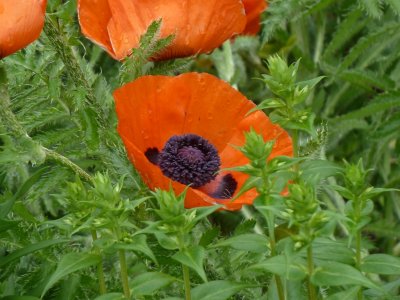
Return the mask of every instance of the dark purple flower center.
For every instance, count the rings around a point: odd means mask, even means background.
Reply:
[[[173,135],[166,143],[157,159],[157,163],[164,175],[176,181],[186,185],[190,185],[195,188],[200,187],[208,183],[215,178],[220,166],[220,159],[216,148],[207,140],[195,134]]]

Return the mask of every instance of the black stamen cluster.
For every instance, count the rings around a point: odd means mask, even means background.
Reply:
[[[208,141],[200,136],[193,134],[185,134],[183,135],[177,135],[173,136],[167,141],[158,158],[158,164],[164,175],[172,179],[185,185],[191,184],[191,187],[198,188],[208,183],[216,177],[216,172],[219,170],[221,162],[216,148]]]

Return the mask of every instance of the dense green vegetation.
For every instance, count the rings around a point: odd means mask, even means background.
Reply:
[[[40,39],[28,47],[0,61],[0,295],[1,299],[123,299],[129,294],[132,299],[189,299],[188,290],[191,285],[191,299],[359,299],[400,299],[400,76],[400,2],[396,0],[272,0],[263,17],[262,31],[258,37],[238,36],[210,54],[162,62],[149,62],[150,58],[174,38],[157,39],[160,22],[153,23],[132,56],[122,63],[114,60],[81,35],[76,16],[76,1],[49,0],[45,27]],[[251,176],[243,189],[256,188],[260,195],[253,205],[236,212],[217,211],[218,206],[187,210],[183,206],[184,195],[175,195],[170,191],[149,191],[128,160],[121,140],[115,129],[117,123],[112,92],[124,83],[146,74],[176,75],[190,70],[214,74],[238,89],[292,135],[295,152],[294,158],[280,157],[267,161],[273,143],[266,143],[254,132],[247,133],[246,145],[240,149],[252,163],[239,169]],[[286,181],[292,182],[282,194]]]

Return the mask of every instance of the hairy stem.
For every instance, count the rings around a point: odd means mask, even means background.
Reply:
[[[100,294],[104,294],[106,293],[106,289],[105,280],[103,269],[103,262],[102,257],[98,265],[97,266],[97,271],[99,283],[99,290]],[[97,232],[94,230],[92,230],[91,233],[93,241],[97,240]],[[100,251],[96,246],[95,251],[99,256],[101,255]]]
[[[187,266],[183,264],[182,265],[183,277],[184,281],[185,293],[185,300],[191,300],[191,288],[190,279],[189,270]]]
[[[54,151],[47,148],[43,147],[44,152],[45,151],[46,155],[46,159],[54,160],[56,162],[67,167],[73,171],[77,174],[84,180],[88,182],[92,182],[92,177],[85,171],[66,157]]]
[[[311,275],[312,275],[314,271],[313,254],[312,248],[312,244],[310,244],[307,249],[307,257],[308,275],[309,273],[308,281],[308,285],[309,299],[312,300],[316,300],[317,298],[316,292],[315,288],[311,282]]]

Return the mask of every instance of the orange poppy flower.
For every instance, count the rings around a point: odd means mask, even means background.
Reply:
[[[247,35],[255,35],[259,32],[260,28],[260,16],[262,12],[266,9],[268,5],[266,1],[264,0],[243,0],[243,3],[245,10],[247,22],[246,21],[246,26],[242,34]]]
[[[13,53],[23,48],[38,38],[42,30],[44,23],[45,12],[47,0],[0,0],[0,59]]]
[[[280,155],[292,155],[292,143],[288,134],[280,127],[272,123],[263,112],[257,111],[247,116],[246,115],[255,105],[239,92],[223,81],[207,73],[187,73],[176,77],[162,76],[144,76],[116,90],[114,94],[118,119],[118,131],[125,145],[129,158],[141,175],[146,184],[151,188],[169,189],[171,184],[177,194],[190,184],[184,206],[188,208],[221,204],[225,205],[225,209],[234,210],[240,209],[243,204],[251,204],[257,195],[255,190],[248,191],[234,201],[230,200],[238,191],[249,176],[238,172],[228,172],[223,169],[248,164],[247,158],[231,145],[243,146],[245,142],[244,132],[252,128],[263,135],[266,140],[275,140],[275,145],[270,158]]]
[[[121,60],[129,55],[132,49],[138,47],[140,36],[144,34],[151,23],[156,20],[163,19],[160,37],[165,37],[171,34],[175,34],[175,39],[167,49],[154,59],[159,60],[188,56],[208,52],[219,46],[226,40],[234,35],[243,31],[246,21],[242,0],[210,0],[206,1],[190,0],[78,0],[78,12],[81,28],[84,35],[105,49],[113,58]]]

